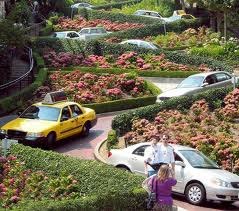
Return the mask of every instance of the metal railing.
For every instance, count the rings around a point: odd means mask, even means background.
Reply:
[[[0,85],[0,95],[7,93],[8,95],[9,90],[15,86],[19,84],[20,86],[20,91],[22,88],[22,83],[27,77],[28,84],[30,83],[29,76],[30,78],[30,74],[32,74],[31,77],[31,82],[32,82],[34,77],[33,74],[34,59],[33,58],[32,49],[28,47],[26,47],[25,46],[24,51],[27,51],[29,62],[29,70],[24,74],[18,78],[2,85]]]

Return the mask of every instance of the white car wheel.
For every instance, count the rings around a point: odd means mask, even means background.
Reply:
[[[186,197],[189,203],[193,204],[198,205],[204,202],[206,196],[204,187],[201,184],[197,183],[193,183],[189,185],[188,185],[185,192]]]

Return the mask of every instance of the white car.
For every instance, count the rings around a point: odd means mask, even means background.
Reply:
[[[143,40],[131,39],[132,40],[127,40],[120,43],[121,44],[126,44],[139,47],[142,48],[152,49],[155,50],[160,48],[157,46],[157,45],[150,42],[144,41]]]
[[[232,86],[234,81],[234,77],[230,74],[228,72],[220,71],[216,71],[214,72],[209,72],[196,74],[192,75],[185,79],[174,89],[164,92],[157,96],[156,104],[157,103],[159,103],[165,100],[169,99],[173,97],[177,97],[185,95],[190,95],[201,92],[211,89],[219,88],[223,87]],[[238,80],[238,78],[235,78],[235,84]]]
[[[71,8],[85,8],[91,10],[95,7],[94,6],[88,3],[80,2],[82,3],[78,3],[71,5]]]
[[[206,200],[214,200],[227,202],[231,203],[239,200],[239,177],[237,175],[221,169],[215,163],[200,152],[193,148],[179,145],[172,145],[175,153],[175,176],[177,180],[177,184],[173,188],[173,192],[185,195],[189,203],[197,205],[201,204]],[[125,169],[137,174],[144,175],[144,150],[151,144],[146,142],[147,143],[141,143],[130,146],[124,149],[111,149],[108,155],[108,164],[112,165],[119,168]]]
[[[60,38],[76,39],[80,39],[80,34],[78,32],[72,31],[64,31],[60,32],[55,32],[53,33],[53,37]]]
[[[146,17],[157,19],[161,20],[163,22],[167,22],[167,18],[163,18],[159,13],[155,11],[143,10],[137,10],[134,14],[134,15]]]
[[[108,32],[104,29],[106,28],[100,27],[91,27],[87,28],[82,28],[79,32],[80,36],[80,40],[81,39],[86,41],[87,40],[98,38],[106,35],[111,33],[113,32]]]
[[[166,19],[166,21],[167,23],[172,22],[183,19],[185,20],[186,19],[191,19],[191,20],[195,19],[195,17],[189,14],[185,14],[181,15],[174,15]]]

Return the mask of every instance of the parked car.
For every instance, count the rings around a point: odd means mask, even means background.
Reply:
[[[159,49],[159,47],[157,45],[150,42],[144,41],[142,40],[132,39],[130,40],[123,41],[119,44],[126,44],[139,47],[141,48],[154,49],[152,50]]]
[[[160,21],[164,22],[168,19],[167,18],[163,18],[159,13],[160,12],[145,10],[137,10],[134,14],[134,15],[146,17],[157,19],[162,20]]]
[[[183,10],[175,10],[173,13],[173,15],[171,17],[167,18],[167,22],[171,22],[183,19],[196,19],[193,15],[189,14],[188,14]]]
[[[79,33],[74,31],[64,31],[60,32],[55,32],[53,33],[53,37],[60,38],[75,39],[79,39],[81,38]]]
[[[180,96],[185,95],[190,95],[201,92],[211,89],[223,87],[232,86],[233,84],[233,76],[227,72],[221,71],[217,71],[213,72],[201,73],[192,75],[185,79],[174,89],[164,92],[157,96],[157,98],[156,102],[158,103],[171,98]],[[238,78],[235,78],[235,79],[237,83]]]
[[[78,3],[71,5],[71,8],[85,8],[90,10],[94,8],[94,6],[88,3],[80,2],[82,3]]]
[[[173,188],[173,192],[185,195],[189,203],[197,205],[201,204],[206,200],[213,200],[229,202],[239,201],[239,176],[224,170],[220,169],[218,165],[216,164],[202,153],[192,148],[184,146],[172,144],[175,154],[175,176],[177,180],[177,184]],[[137,174],[144,175],[144,151],[151,143],[140,143],[128,147],[124,149],[111,149],[108,155],[108,164],[112,165],[119,168],[125,169]]]
[[[53,92],[47,94],[42,102],[34,104],[29,107],[16,119],[9,122],[0,128],[0,138],[7,138],[15,140],[18,140],[18,142],[28,145],[37,146],[45,146],[49,148],[53,146],[55,142],[68,137],[78,134],[82,134],[83,136],[87,136],[91,127],[95,125],[97,120],[95,111],[89,108],[83,107],[77,103],[67,101],[67,98],[64,92]]]
[[[106,35],[110,33],[111,33],[113,32],[108,32],[104,29],[106,28],[100,27],[91,27],[87,28],[83,28],[79,31],[80,37],[80,39],[84,40],[88,40],[98,38]]]

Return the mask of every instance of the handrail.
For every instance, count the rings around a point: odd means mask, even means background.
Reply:
[[[24,48],[28,50],[28,54],[30,65],[28,72],[27,72],[18,78],[5,84],[1,85],[0,86],[0,90],[2,90],[8,88],[13,85],[14,85],[19,82],[23,79],[24,79],[32,72],[33,68],[34,62],[32,54],[32,49],[26,46],[26,47]]]

